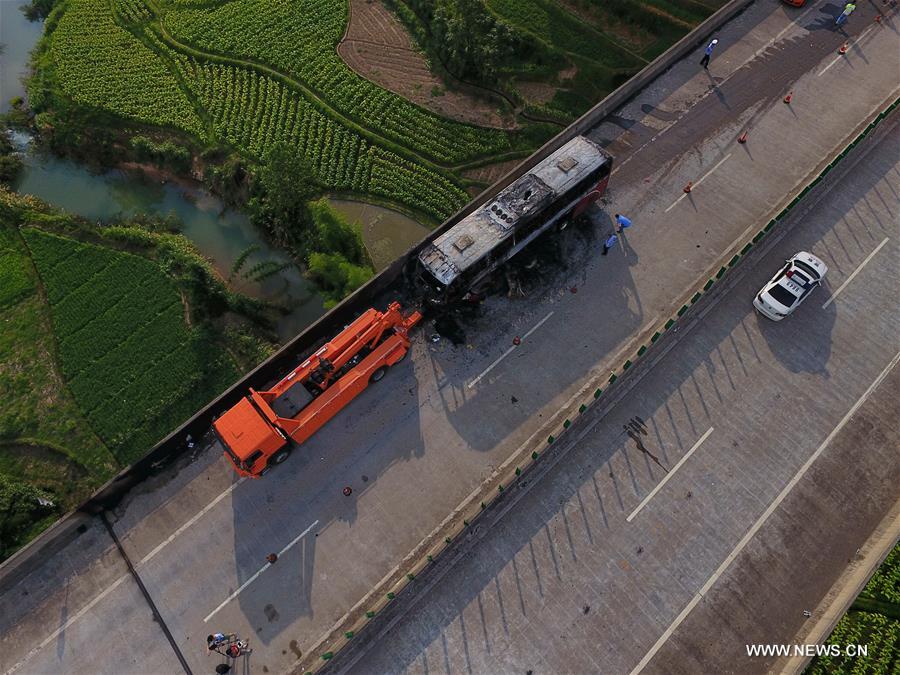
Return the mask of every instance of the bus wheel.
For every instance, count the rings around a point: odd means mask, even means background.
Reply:
[[[287,459],[291,453],[291,449],[287,447],[280,450],[274,455],[273,455],[269,461],[269,465],[275,465],[280,464],[287,460]]]
[[[387,368],[383,366],[377,369],[371,374],[370,379],[370,383],[379,381],[383,378],[386,373]]]

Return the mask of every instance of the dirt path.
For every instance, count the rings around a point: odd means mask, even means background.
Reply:
[[[515,128],[515,118],[508,114],[503,115],[498,112],[496,104],[463,92],[446,89],[443,82],[431,72],[425,56],[419,51],[401,22],[378,0],[350,0],[350,17],[346,33],[337,48],[338,53],[351,69],[368,80],[444,117],[480,126],[506,129]]]

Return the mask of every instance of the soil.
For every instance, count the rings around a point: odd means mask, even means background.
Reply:
[[[515,86],[517,90],[529,103],[538,104],[544,104],[550,101],[555,95],[557,88],[549,84],[542,82],[517,82]]]
[[[558,0],[559,4],[569,12],[577,16],[588,24],[602,31],[611,37],[620,41],[633,50],[640,51],[654,42],[658,38],[639,27],[627,22],[617,20],[612,14],[599,12],[595,7],[585,7],[575,0]]]
[[[463,175],[467,178],[491,185],[504,175],[510,171],[517,165],[523,161],[523,159],[518,159],[502,162],[465,171]],[[481,188],[477,189],[480,193]]]
[[[480,126],[509,129],[516,127],[515,118],[508,114],[498,112],[499,102],[491,102],[459,90],[447,89],[445,83],[431,72],[427,59],[417,48],[404,26],[379,0],[350,0],[350,18],[346,33],[337,48],[338,53],[350,68],[366,79],[444,117]]]

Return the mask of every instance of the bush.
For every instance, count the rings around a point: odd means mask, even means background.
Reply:
[[[310,204],[310,210],[315,228],[315,238],[311,247],[320,252],[339,254],[348,261],[356,265],[368,265],[368,260],[364,244],[358,227],[348,223],[324,198]]]
[[[171,141],[165,141],[159,144],[144,136],[135,136],[130,139],[130,144],[137,160],[143,162],[149,162],[182,173],[189,172],[192,162],[192,154],[188,148],[178,145]]]
[[[3,126],[0,126],[0,184],[11,184],[15,179],[22,167],[22,162],[20,157],[15,153],[11,142]]]
[[[309,255],[308,273],[323,290],[326,308],[332,307],[345,297],[364,284],[373,274],[371,269],[350,263],[340,254],[331,254],[319,252],[314,252]]]
[[[35,522],[54,513],[54,506],[50,495],[33,486],[21,481],[14,481],[0,473],[0,560],[4,559],[28,540],[36,529]]]

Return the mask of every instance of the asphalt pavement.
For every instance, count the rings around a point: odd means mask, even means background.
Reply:
[[[134,574],[98,519],[86,518],[82,535],[41,562],[4,592],[0,605],[0,672],[174,672],[181,657],[196,673],[213,669],[216,661],[206,653],[205,635],[219,629],[248,637],[254,652],[241,665],[255,672],[285,671],[509,456],[565,417],[580,391],[621,364],[634,340],[659,327],[737,242],[743,242],[897,95],[896,62],[875,55],[897,53],[898,37],[893,17],[876,26],[872,21],[877,5],[861,6],[841,32],[828,27],[838,6],[820,2],[799,10],[771,2],[757,2],[718,32],[719,51],[706,72],[691,57],[677,64],[593,133],[617,155],[608,206],[593,211],[591,225],[566,231],[552,250],[541,251],[540,278],[527,285],[527,298],[491,298],[465,326],[464,343],[431,342],[427,326],[416,333],[411,354],[283,464],[260,481],[239,481],[217,453],[201,447],[190,463],[145,482],[109,517]],[[626,213],[635,223],[608,257],[598,255],[615,211]],[[674,456],[692,436],[679,425],[669,442]],[[837,46],[850,37],[854,45],[838,60]],[[739,146],[734,139],[749,128],[749,143]],[[508,351],[516,335],[523,337],[521,347]],[[690,180],[695,187],[687,197],[681,188]],[[279,554],[274,566],[265,562],[268,553]],[[781,103],[788,90],[793,102]]]
[[[820,602],[877,525],[900,501],[900,339],[900,278],[896,275],[900,251],[900,129],[896,129],[752,268],[605,418],[592,421],[564,456],[383,639],[376,642],[351,673],[761,673],[774,672],[775,657],[749,656],[747,645],[806,644],[793,638],[819,619]],[[751,305],[754,295],[787,258],[801,250],[815,253],[830,267],[824,287],[815,290],[795,314],[777,324],[757,314]]]

